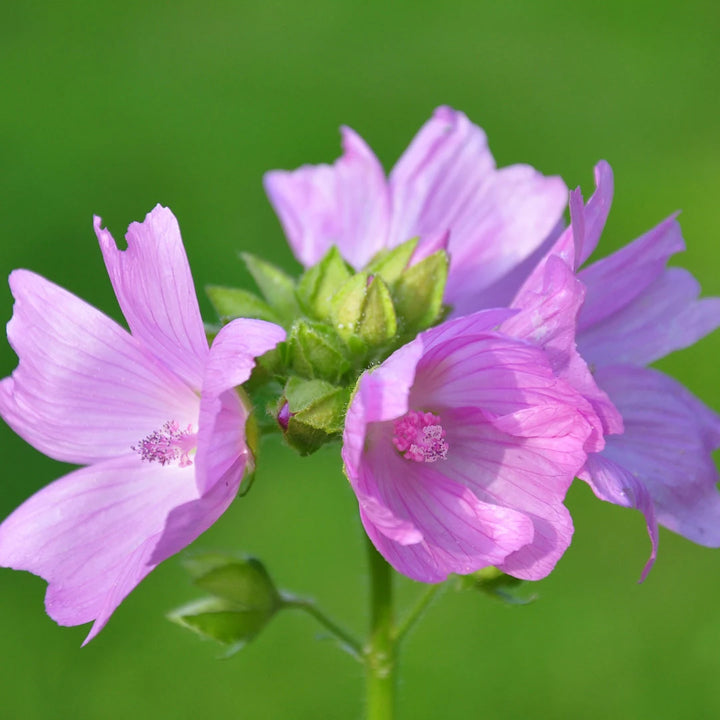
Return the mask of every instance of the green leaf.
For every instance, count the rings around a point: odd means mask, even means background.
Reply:
[[[406,268],[420,239],[416,237],[409,240],[394,248],[387,250],[383,250],[376,254],[364,270],[370,274],[381,276],[386,283],[391,284],[397,281]]]
[[[346,341],[355,334],[357,325],[362,315],[368,290],[369,277],[367,273],[358,273],[350,278],[338,291],[332,301],[331,316],[334,330]]]
[[[287,326],[300,313],[295,294],[295,283],[291,277],[275,266],[253,255],[246,253],[241,253],[241,257],[266,301]]]
[[[252,293],[239,288],[234,288],[219,286],[207,286],[206,292],[219,317],[225,321],[237,318],[255,318],[280,324],[280,319],[269,305]]]
[[[533,602],[538,598],[535,594],[525,597],[517,595],[517,590],[523,585],[525,581],[506,574],[497,568],[490,566],[469,574],[456,576],[458,589],[465,590],[469,589],[483,592],[507,604],[516,605],[525,605]]]
[[[332,246],[320,262],[307,270],[299,281],[297,289],[297,296],[303,308],[311,317],[321,320],[329,319],[333,299],[338,291],[352,275],[350,270],[336,247]]]

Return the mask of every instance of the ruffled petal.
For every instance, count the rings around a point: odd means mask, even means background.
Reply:
[[[184,426],[197,423],[199,399],[191,390],[114,321],[64,289],[29,271],[17,270],[10,275],[10,285],[15,299],[14,314],[8,326],[8,337],[19,358],[19,364],[12,376],[0,382],[0,414],[15,431],[37,449],[55,459],[78,464],[89,464],[127,453],[133,445],[168,421],[173,420]]]
[[[144,222],[131,224],[126,235],[128,250],[119,250],[110,233],[101,227],[101,219],[95,216],[94,226],[116,296],[133,335],[158,358],[194,388],[200,389],[208,346],[187,258],[176,219],[170,210],[158,205],[146,217]]]
[[[422,582],[442,582],[451,573],[468,573],[490,565],[497,565],[511,553],[532,540],[534,527],[528,517],[507,507],[482,502],[470,491],[446,477],[442,468],[403,460],[392,447],[388,433],[374,428],[368,441],[368,450],[357,476],[350,473],[349,477],[358,494],[363,524],[378,550],[399,572]],[[397,529],[400,522],[419,532],[422,539],[414,542],[416,535],[400,534]],[[375,498],[375,508],[368,507],[367,497]],[[381,513],[377,510],[378,506],[385,510]]]
[[[651,535],[653,519],[647,508],[643,508],[643,497],[636,489],[637,484],[644,486],[652,499],[655,517],[660,524],[697,543],[713,547],[720,547],[720,494],[717,489],[718,475],[711,453],[720,446],[720,417],[697,399],[675,380],[655,370],[628,366],[598,368],[597,379],[623,415],[625,431],[622,435],[609,437],[602,458],[621,470],[611,475],[612,466],[606,461],[601,467],[605,477],[598,477],[597,464],[591,463],[583,476],[601,498],[619,504],[638,508],[645,513]],[[635,479],[635,485],[626,483],[628,475]]]
[[[357,269],[364,267],[375,254],[387,246],[390,209],[390,203],[384,171],[370,148],[353,130],[343,127],[342,132],[343,155],[332,165],[304,166],[294,171],[270,171],[264,177],[265,190],[279,218],[295,257],[306,267],[316,264],[334,244],[338,247],[344,259]]]
[[[77,625],[95,621],[85,643],[98,633],[121,602],[155,566],[149,561],[153,550],[162,533],[169,513],[177,506],[197,497],[192,468],[143,463],[137,455],[130,455],[72,472],[39,491],[16,510],[0,526],[0,565],[31,572],[44,578],[49,584],[46,596],[46,608],[49,615],[61,625]]]
[[[257,358],[273,348],[285,338],[285,331],[280,326],[260,320],[238,319],[223,327],[213,342],[205,371],[202,394],[196,459],[198,488],[201,495],[207,494],[220,479],[238,486],[248,461],[252,461],[245,437],[245,426],[247,411],[235,389],[249,379]],[[228,473],[233,479],[228,481]]]
[[[390,175],[393,213],[390,237],[393,245],[415,236],[425,237],[449,230],[451,263],[446,299],[453,306],[456,314],[465,314],[487,306],[481,293],[535,251],[555,227],[567,203],[567,188],[559,177],[546,178],[529,166],[517,165],[497,171],[483,131],[471,123],[464,114],[441,106],[416,136]]]

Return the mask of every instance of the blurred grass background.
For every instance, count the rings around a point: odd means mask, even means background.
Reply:
[[[679,209],[689,250],[680,261],[695,273],[707,294],[720,294],[718,88],[720,6],[711,2],[610,1],[602,3],[521,0],[504,2],[242,2],[33,2],[29,0],[0,8],[0,133],[1,275],[16,267],[31,267],[119,318],[91,226],[93,212],[119,237],[159,201],[171,207],[179,219],[198,288],[245,278],[235,257],[239,248],[267,256],[294,271],[296,267],[260,185],[263,171],[334,159],[339,151],[338,125],[350,124],[368,140],[388,169],[437,104],[452,104],[486,129],[498,164],[527,162],[591,193],[593,163],[608,159],[616,172],[616,201],[599,251],[607,253]],[[658,562],[643,586],[636,582],[650,549],[640,515],[596,501],[586,487],[577,486],[568,495],[576,526],[575,541],[552,575],[532,588],[541,598],[528,607],[507,607],[479,595],[446,593],[405,646],[400,692],[401,718],[667,718],[720,716],[720,612],[720,554],[663,532]],[[0,716],[10,718],[327,718],[360,717],[362,671],[304,616],[283,615],[254,643],[230,660],[218,660],[221,651],[163,620],[164,612],[196,596],[175,558],[159,568],[127,599],[98,638],[80,650],[87,628],[58,628],[43,613],[44,582],[27,574],[0,569]],[[360,631],[365,623],[363,542],[355,505],[333,449],[302,463],[277,442],[265,445],[255,488],[195,545],[207,549],[241,549],[261,556],[281,586],[314,596],[332,613]],[[4,470],[0,492],[0,517],[66,470],[24,444],[3,425],[0,434]],[[720,409],[717,367],[720,338],[712,337],[662,363],[714,408]],[[4,342],[0,344],[0,376],[12,372],[16,358]],[[10,319],[12,303],[8,287],[0,288],[0,319]],[[403,580],[401,594],[408,599],[418,588]]]

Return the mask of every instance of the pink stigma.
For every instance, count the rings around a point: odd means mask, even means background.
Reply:
[[[440,423],[440,418],[432,413],[411,411],[394,422],[394,428],[393,443],[404,458],[416,462],[435,462],[440,459],[446,459],[449,447],[445,439],[446,432]]]
[[[188,425],[186,429],[182,431],[176,421],[167,421],[161,428],[149,434],[136,445],[131,446],[131,450],[139,453],[143,461],[157,462],[164,466],[178,460],[179,467],[186,467],[192,464],[188,453],[196,446],[196,436],[192,431],[192,425]]]

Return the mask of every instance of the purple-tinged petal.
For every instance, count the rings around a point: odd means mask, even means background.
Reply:
[[[579,272],[578,276],[587,288],[586,300],[579,317],[578,330],[580,332],[613,315],[639,296],[664,272],[668,259],[674,254],[685,249],[679,224],[673,216],[611,255],[590,265]]]
[[[576,268],[580,267],[590,256],[594,252],[606,223],[613,197],[614,189],[614,182],[612,170],[609,164],[603,160],[595,166],[594,173],[596,189],[584,210],[583,231],[581,235],[576,238]]]
[[[126,235],[128,248],[120,251],[110,233],[101,227],[101,219],[95,216],[94,226],[113,287],[119,303],[133,336],[192,387],[198,390],[202,380],[204,363],[209,351],[190,270],[176,219],[170,210],[159,205],[146,216],[145,222],[131,224]]]
[[[31,572],[44,578],[49,584],[46,596],[46,608],[49,615],[61,625],[77,625],[95,621],[86,643],[97,634],[123,599],[155,567],[149,561],[153,549],[163,531],[168,514],[178,505],[197,497],[192,468],[143,463],[137,455],[129,455],[72,472],[39,491],[16,510],[0,526],[0,565]]]
[[[585,295],[584,288],[564,260],[557,256],[550,256],[544,262],[543,273],[537,272],[525,283],[512,304],[521,311],[501,324],[501,331],[513,337],[530,341],[545,350],[555,373],[567,381],[588,400],[593,409],[585,414],[594,429],[586,447],[587,451],[600,451],[604,445],[603,434],[622,432],[622,418],[605,393],[597,386],[583,357],[578,353],[575,342],[575,332],[578,313]]]
[[[602,453],[596,453],[588,456],[585,466],[578,476],[590,485],[593,491],[598,498],[616,505],[637,509],[644,515],[651,544],[651,551],[650,556],[641,574],[640,582],[645,580],[656,559],[659,540],[658,525],[655,515],[655,509],[648,489],[640,479]]]
[[[416,236],[423,238],[449,230],[451,263],[446,298],[458,316],[488,306],[481,300],[482,292],[532,253],[552,231],[561,216],[567,201],[567,188],[559,177],[546,178],[529,166],[519,165],[497,170],[483,131],[471,123],[464,114],[441,106],[418,133],[391,173],[390,182],[393,209],[390,235],[391,245]]]
[[[349,128],[342,127],[343,155],[332,165],[304,166],[294,171],[271,171],[264,175],[264,186],[270,201],[279,217],[289,243],[297,259],[306,267],[316,264],[334,244],[338,247],[344,259],[357,269],[363,268],[377,252],[387,247],[390,207],[389,196],[384,172],[378,160],[362,138]]]
[[[141,347],[139,343],[112,320],[69,292],[29,271],[17,270],[10,275],[10,285],[15,299],[14,314],[8,325],[8,337],[19,358],[19,364],[12,376],[0,382],[0,414],[14,430],[37,449],[55,459],[78,464],[89,464],[128,453],[133,445],[168,421],[175,421],[182,426],[196,423],[199,400],[190,388]]]
[[[720,326],[720,298],[710,298],[698,299],[700,288],[698,283],[688,271],[675,267],[669,268],[637,297],[610,317],[578,333],[578,346],[583,356],[596,367],[624,363],[642,366],[653,362],[677,350],[690,346]]]
[[[626,491],[636,495],[619,504],[639,507],[645,514],[652,532],[652,516],[642,507],[643,497],[632,485],[628,491],[627,474],[646,489],[652,499],[656,519],[660,524],[697,543],[713,547],[720,546],[720,494],[717,489],[718,475],[711,453],[720,446],[720,417],[704,405],[675,380],[655,370],[628,366],[598,368],[597,379],[623,415],[625,431],[622,435],[609,437],[601,457],[623,470],[614,476],[610,474],[611,466],[606,462],[603,468],[605,476],[599,479],[592,464],[588,468],[589,481],[599,496],[614,503]]]
[[[197,470],[197,485],[201,495],[207,494],[220,479],[238,486],[248,461],[252,461],[245,437],[245,426],[247,412],[235,388],[248,380],[257,358],[273,348],[285,338],[285,331],[280,326],[260,320],[238,319],[223,327],[216,337],[211,348],[203,381],[196,460]],[[228,480],[228,474],[232,469],[234,473],[232,480]]]

